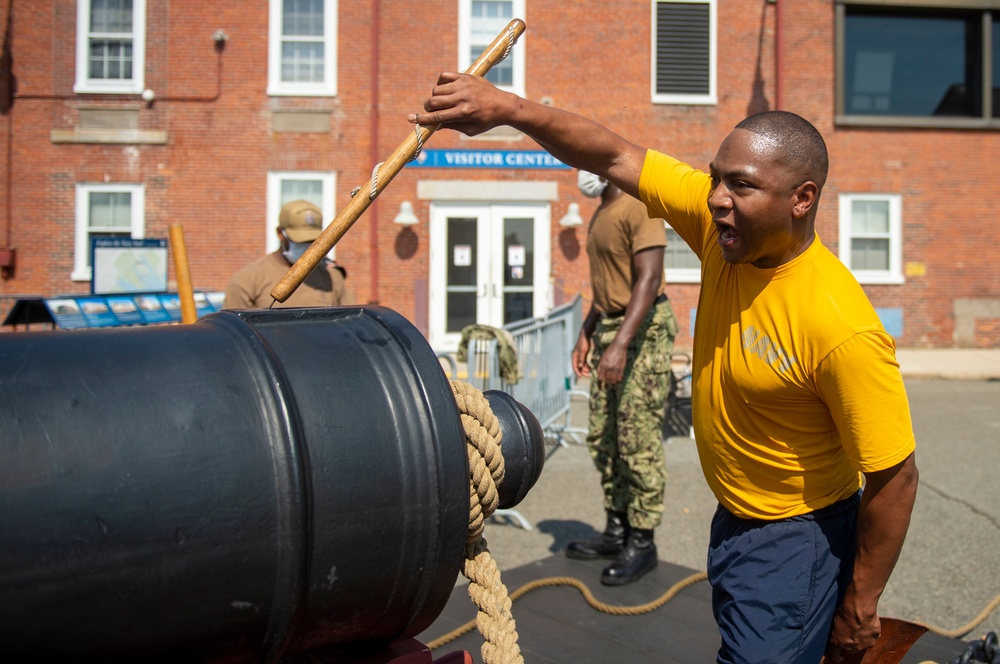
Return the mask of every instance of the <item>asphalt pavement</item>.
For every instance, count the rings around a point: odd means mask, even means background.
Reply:
[[[971,623],[1000,593],[1000,350],[901,350],[897,353],[907,388],[916,437],[920,486],[906,544],[880,604],[881,614],[923,623],[941,631],[952,631]],[[595,535],[605,519],[596,474],[583,444],[551,446],[540,480],[515,510],[531,528],[525,530],[514,518],[494,519],[484,533],[501,572],[561,553],[569,540]],[[686,437],[671,437],[664,440],[668,470],[665,519],[655,535],[660,559],[695,570],[704,570],[710,519],[717,505],[701,473],[694,440]],[[963,635],[950,635],[965,641],[977,640],[990,630],[1000,635],[1000,608],[994,608],[979,624]],[[574,397],[568,424],[586,427],[586,398]],[[597,586],[596,578],[582,581]]]

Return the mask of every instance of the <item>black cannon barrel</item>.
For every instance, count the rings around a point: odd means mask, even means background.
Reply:
[[[416,635],[434,621],[446,603],[460,569],[468,520],[468,470],[463,431],[450,386],[433,351],[419,332],[400,315],[380,306],[221,312],[192,325],[127,329],[0,334],[0,660],[72,658],[77,660],[274,661],[289,654],[353,642],[390,642]],[[532,415],[500,399],[516,456],[506,504],[519,500],[541,472],[541,437]]]

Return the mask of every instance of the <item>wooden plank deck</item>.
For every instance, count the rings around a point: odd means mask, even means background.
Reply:
[[[512,610],[517,626],[519,644],[526,663],[591,664],[698,664],[714,662],[720,638],[711,612],[710,587],[703,580],[683,590],[658,610],[639,616],[617,616],[600,612],[590,607],[577,589],[569,586],[543,587],[530,592],[514,602]],[[632,606],[655,600],[674,584],[694,574],[694,570],[660,561],[657,568],[635,583],[617,588],[602,587],[598,578],[606,561],[575,561],[559,554],[502,573],[502,580],[510,593],[530,581],[553,576],[571,576],[583,581],[599,601],[610,604]],[[434,624],[416,638],[422,642],[429,643],[474,618],[476,612],[467,592],[467,582],[463,579],[454,590],[448,603]],[[928,633],[921,638],[902,661],[906,664],[918,664],[930,661],[946,664],[964,652],[966,643]],[[434,650],[435,658],[454,650],[467,650],[476,662],[481,662],[482,636],[474,630]]]

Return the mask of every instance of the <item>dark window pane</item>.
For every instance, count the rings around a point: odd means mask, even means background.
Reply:
[[[447,333],[460,332],[464,327],[476,323],[476,292],[448,292],[446,305]]]
[[[661,94],[710,94],[710,8],[708,4],[660,2],[656,4],[656,93]]]
[[[519,321],[533,317],[533,295],[529,292],[509,292],[504,294],[504,324]]]
[[[521,286],[532,285],[534,276],[533,267],[534,248],[533,243],[533,218],[504,218],[504,255],[505,259],[504,286]]]
[[[996,12],[992,14],[992,33],[991,37],[992,53],[992,118],[1000,118],[1000,12]]]
[[[90,43],[89,70],[89,76],[93,79],[127,80],[132,78],[132,40],[108,39],[92,39]]]
[[[477,218],[463,218],[449,217],[447,223],[447,286],[477,286]]]
[[[946,116],[975,117],[981,115],[981,85],[982,45],[979,13],[956,12],[945,14],[935,12],[868,10],[864,8],[848,8],[845,21],[844,110],[847,115],[920,116]]]

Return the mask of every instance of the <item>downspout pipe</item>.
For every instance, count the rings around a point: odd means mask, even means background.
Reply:
[[[378,163],[379,117],[379,0],[373,0],[372,7],[371,36],[372,60],[370,79],[371,100],[370,123],[370,161],[373,165]],[[369,252],[370,266],[370,289],[369,304],[378,304],[379,300],[378,285],[378,273],[379,269],[378,252],[378,198],[371,202],[369,210],[370,218],[369,226],[370,242]]]
[[[782,0],[773,0],[775,7],[775,110],[783,110],[783,49],[782,45],[783,41],[782,36]]]

